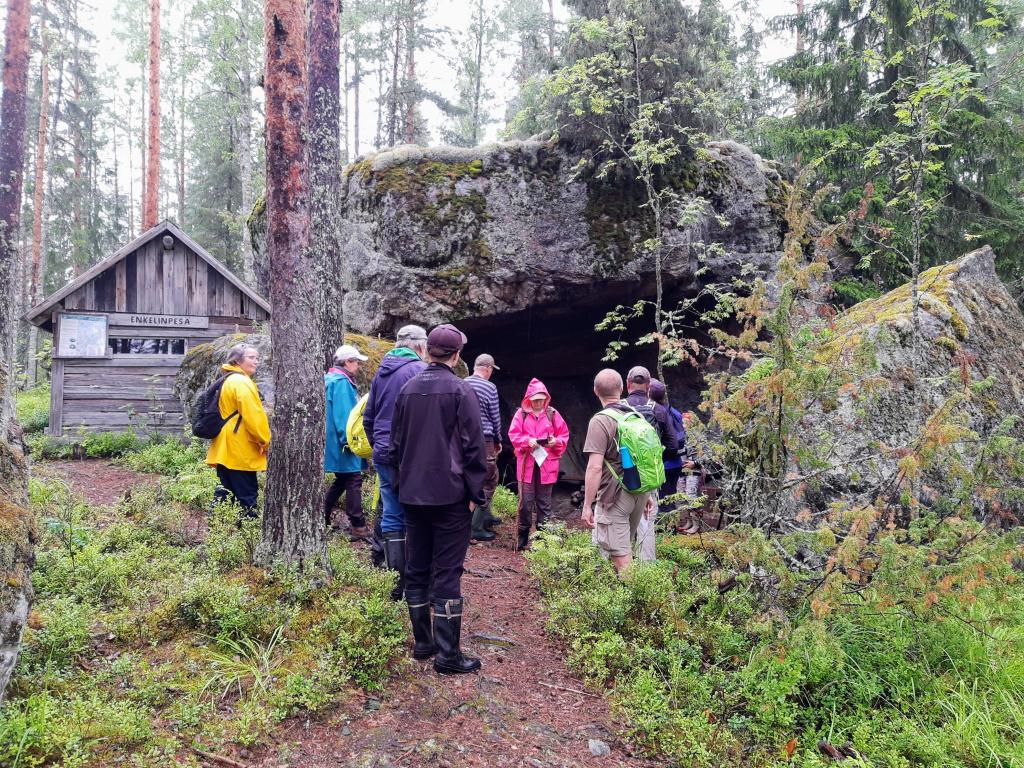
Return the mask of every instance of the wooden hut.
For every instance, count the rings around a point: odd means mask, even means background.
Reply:
[[[250,332],[256,323],[269,319],[269,304],[171,222],[164,221],[117,251],[31,309],[24,318],[54,335],[49,434],[56,436],[84,431],[180,432],[185,424],[182,405],[173,392],[174,379],[185,353],[195,345],[232,332]]]

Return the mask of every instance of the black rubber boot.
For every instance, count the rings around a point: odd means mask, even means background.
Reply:
[[[396,601],[401,600],[404,592],[405,576],[405,554],[406,532],[384,532],[384,552],[386,569],[397,571],[398,575],[398,581],[391,593],[391,598]]]
[[[529,547],[529,542],[530,528],[519,527],[518,531],[517,548],[518,551],[526,551]]]
[[[372,537],[370,541],[371,551],[371,562],[374,567],[383,569],[385,567],[385,551],[383,534],[381,530],[380,516],[379,514],[373,528]]]
[[[472,515],[472,539],[478,541],[490,541],[496,538],[496,534],[485,529],[485,519],[488,513],[488,506],[477,506]]]
[[[463,654],[460,648],[460,643],[463,603],[463,599],[434,600],[434,615],[433,620],[434,640],[438,648],[438,653],[434,660],[434,668],[437,672],[445,674],[459,674],[472,672],[481,668],[480,660]]]
[[[493,531],[493,528],[499,525],[503,522],[502,519],[496,516],[492,512],[492,502],[488,502],[486,506],[486,512],[484,516],[484,521],[483,525],[485,529]]]
[[[433,638],[430,607],[427,590],[407,590],[405,597],[408,607],[415,643],[413,653],[413,657],[418,660],[424,660],[436,654],[439,650]]]

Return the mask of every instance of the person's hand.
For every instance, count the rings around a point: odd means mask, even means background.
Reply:
[[[649,495],[648,496],[645,507],[644,515],[645,519],[649,520],[654,509],[654,501],[653,496]]]
[[[497,443],[496,448],[496,455],[501,453],[503,449],[503,445],[501,443]]]
[[[469,508],[470,512],[474,512],[477,507],[476,503],[470,500],[469,504]]]
[[[582,509],[581,520],[586,527],[591,529],[595,527],[594,518],[594,512],[592,507],[585,506],[583,510]]]
[[[554,446],[556,444],[556,440],[554,436],[552,436],[547,439],[546,444],[550,447]]]
[[[696,462],[692,461],[687,461],[682,464],[683,469],[692,469],[696,467]]]
[[[530,438],[528,444],[530,449],[535,449],[539,447],[539,443],[533,438]]]

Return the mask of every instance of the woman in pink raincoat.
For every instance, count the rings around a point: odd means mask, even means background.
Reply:
[[[521,503],[519,511],[517,550],[527,549],[535,508],[536,512],[536,529],[541,529],[551,512],[552,489],[558,477],[559,459],[568,445],[569,431],[564,419],[550,404],[550,394],[542,382],[534,377],[528,386],[520,407],[513,417],[508,434],[516,456]],[[541,447],[547,453],[539,467],[533,455]]]

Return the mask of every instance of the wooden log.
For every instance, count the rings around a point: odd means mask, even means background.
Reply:
[[[62,435],[63,405],[64,372],[65,364],[63,360],[53,359],[51,369],[51,384],[50,417],[48,434],[58,437]]]
[[[127,308],[126,260],[121,260],[115,266],[115,294],[114,309],[119,312],[125,312]]]

